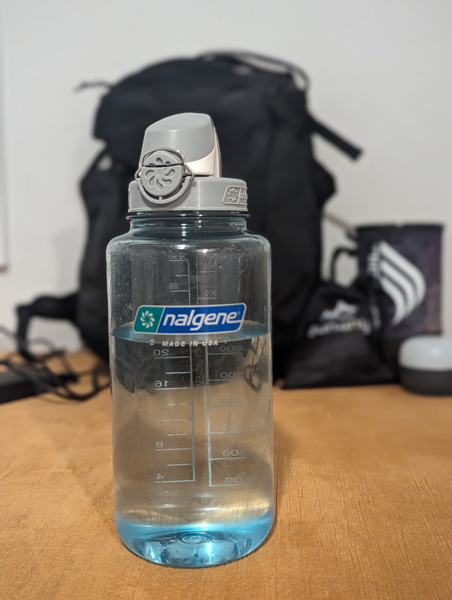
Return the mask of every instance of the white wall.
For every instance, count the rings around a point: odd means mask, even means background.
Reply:
[[[5,116],[3,108],[4,96],[3,68],[4,56],[2,45],[2,40],[0,35],[0,271],[4,270],[7,266],[7,226],[6,203],[6,197],[7,193],[6,186],[6,164]],[[0,13],[1,18],[1,10]]]
[[[222,1],[78,0],[74,2],[55,0],[5,0],[2,23],[6,161],[10,270],[0,274],[0,324],[15,325],[13,306],[43,292],[69,292],[76,287],[78,266],[85,237],[85,216],[77,189],[78,181],[100,145],[90,138],[93,118],[100,91],[73,92],[79,82],[101,78],[113,82],[144,65],[176,55],[188,55],[211,49],[239,48],[260,51],[302,64],[312,77],[311,105],[314,113],[366,149],[365,157],[355,165],[322,141],[317,142],[318,155],[337,176],[340,191],[328,209],[355,223],[394,220],[443,221],[448,225],[445,249],[446,265],[445,325],[452,334],[452,278],[449,274],[452,239],[452,180],[450,164],[452,153],[452,37],[450,33],[452,10],[451,0],[336,0]],[[40,322],[33,329],[33,334],[51,336],[55,341],[75,347],[78,339],[71,327]],[[344,238],[339,232],[325,225],[326,253]],[[351,275],[351,265],[344,265],[345,276]]]

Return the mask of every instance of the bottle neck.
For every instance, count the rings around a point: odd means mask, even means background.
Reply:
[[[164,234],[169,236],[182,237],[207,234],[236,235],[246,233],[246,221],[244,213],[218,211],[202,212],[192,212],[178,213],[168,212],[139,213],[135,215],[129,215],[131,225],[130,228],[132,235],[143,236]]]

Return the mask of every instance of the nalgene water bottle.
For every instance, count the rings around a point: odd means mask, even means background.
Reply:
[[[220,177],[220,155],[214,127],[209,115],[188,113],[172,116],[155,123],[146,130],[138,169],[129,189],[130,232],[109,243],[108,258],[112,393],[113,451],[116,527],[123,542],[131,551],[152,562],[182,567],[217,565],[245,556],[262,543],[271,529],[273,517],[272,396],[270,320],[269,244],[264,238],[246,231],[247,193],[245,181]]]

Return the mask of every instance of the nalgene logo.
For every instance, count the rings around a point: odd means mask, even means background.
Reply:
[[[141,306],[137,311],[134,326],[134,330],[141,333],[179,335],[184,334],[202,334],[234,332],[240,330],[243,324],[246,309],[246,305],[242,303],[234,304],[191,306]]]

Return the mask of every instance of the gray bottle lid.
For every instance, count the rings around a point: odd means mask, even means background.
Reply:
[[[247,192],[246,183],[239,179],[221,178],[221,158],[216,130],[209,115],[198,113],[182,113],[165,118],[148,127],[145,132],[138,170],[135,175],[135,180],[129,185],[129,212],[206,210],[247,212]]]
[[[399,351],[399,363],[400,367],[416,370],[431,371],[452,371],[452,339],[440,336],[430,335],[416,336],[403,341]]]

